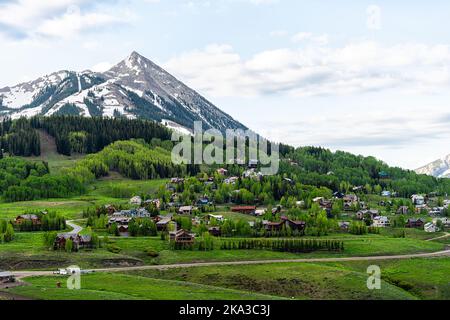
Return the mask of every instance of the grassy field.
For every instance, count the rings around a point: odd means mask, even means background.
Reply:
[[[173,300],[241,300],[239,299],[251,300],[282,299],[279,297],[248,292],[244,290],[236,290],[217,287],[180,281],[155,279],[130,275],[102,273],[102,274],[83,275],[81,279],[81,290],[68,290],[65,286],[66,277],[32,277],[25,280],[32,285],[13,288],[7,291],[19,295],[29,297],[34,299],[51,300],[164,300],[168,299]],[[57,281],[62,283],[62,288],[57,288]]]
[[[172,279],[239,290],[247,290],[259,293],[298,299],[346,299],[353,300],[384,299],[397,299],[402,300],[417,299],[414,295],[386,281],[382,281],[381,290],[367,290],[367,274],[363,271],[354,271],[348,268],[329,266],[313,263],[287,263],[285,264],[261,265],[251,265],[235,267],[228,266],[203,267],[184,269],[152,270],[141,271],[131,273],[151,278],[166,279]]]
[[[31,285],[11,289],[7,292],[36,299],[82,299],[87,300],[130,299],[185,299],[200,300],[223,299],[242,299],[246,300],[282,298],[291,299],[374,300],[391,299],[400,300],[423,299],[450,299],[450,282],[448,276],[450,272],[450,258],[428,258],[382,261],[357,261],[337,263],[283,263],[263,265],[220,266],[137,271],[131,271],[124,273],[100,273],[82,276],[82,290],[74,291],[56,287],[57,282],[65,283],[65,277],[36,277],[25,279]],[[369,265],[380,265],[382,282],[380,290],[369,290],[366,285],[368,276],[366,270]]]

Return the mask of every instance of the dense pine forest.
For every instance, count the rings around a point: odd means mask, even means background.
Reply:
[[[53,117],[35,117],[28,120],[23,119],[19,120],[23,122],[28,122],[31,127],[35,129],[42,129],[55,138],[58,152],[64,155],[70,155],[74,153],[87,154],[96,153],[115,141],[135,139],[142,139],[149,142],[153,139],[170,140],[171,136],[171,132],[163,126],[151,121],[127,119],[128,118],[104,118],[98,117],[88,118],[76,116],[55,116]]]

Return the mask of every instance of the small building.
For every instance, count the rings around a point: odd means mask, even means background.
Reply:
[[[200,207],[210,205],[210,202],[208,198],[205,197],[203,198],[198,199],[196,205]]]
[[[221,231],[220,227],[211,227],[207,229],[209,230],[208,231],[210,235],[216,237],[220,237],[221,235]]]
[[[421,219],[419,219],[411,218],[407,220],[405,227],[408,228],[418,228],[422,229],[424,226],[424,221]]]
[[[400,206],[397,211],[397,214],[401,214],[405,215],[409,213],[409,207],[407,206]]]
[[[177,178],[172,178],[171,181],[171,183],[176,184],[180,184],[184,183],[184,179],[182,178],[181,178],[175,177]]]
[[[436,224],[437,224],[438,221],[441,221],[445,228],[446,227],[450,227],[450,218],[448,217],[440,217],[442,218],[437,218],[433,219],[433,223]]]
[[[342,231],[347,232],[349,230],[350,226],[350,222],[344,222],[340,221],[342,222],[338,222],[339,229]]]
[[[235,184],[239,179],[239,177],[234,176],[232,177],[226,178],[224,181],[225,184]]]
[[[73,249],[76,251],[83,248],[92,248],[92,240],[91,236],[87,235],[79,235],[67,233],[65,234],[61,234],[57,235],[57,236],[54,243],[54,249],[64,249],[66,244],[67,240],[72,240],[73,244]]]
[[[179,208],[178,213],[182,215],[191,215],[194,209],[194,207],[192,206],[183,206]]]
[[[421,195],[414,195],[410,197],[412,198],[411,199],[414,205],[419,206],[424,205],[425,203],[425,197]]]
[[[142,203],[142,198],[139,196],[134,196],[136,197],[132,197],[129,202],[132,205],[139,205],[139,207]]]
[[[254,214],[255,216],[259,216],[259,217],[264,215],[266,211],[265,209],[258,209],[256,210],[255,210]]]
[[[160,199],[149,199],[151,200],[146,200],[144,203],[144,205],[152,205],[156,207],[154,208],[160,209],[161,205],[161,203]]]
[[[217,171],[218,174],[224,176],[226,176],[228,174],[228,170],[223,168],[219,168]]]
[[[355,195],[351,194],[350,195],[346,195],[343,197],[344,205],[344,209],[345,211],[349,211],[353,210],[354,206],[356,206],[358,202],[359,198]]]
[[[371,216],[369,217],[373,220],[374,218],[379,216],[379,211],[375,209],[372,209],[368,210],[361,210],[356,213],[356,217],[360,220],[362,220],[367,216]]]
[[[391,192],[389,191],[382,191],[381,196],[386,197],[391,197]]]
[[[21,215],[20,214],[17,218],[16,216],[15,223],[16,225],[20,225],[27,222],[31,222],[34,225],[41,225],[41,220],[37,215],[33,214],[25,214]]]
[[[186,231],[182,229],[180,229],[180,230],[172,232],[169,233],[170,239],[170,241],[174,242],[178,244],[185,244],[190,245],[194,243],[195,241],[195,235]]]
[[[206,219],[209,223],[212,219],[214,219],[218,222],[223,222],[224,220],[224,216],[222,215],[207,214],[209,215],[205,216],[205,221]]]
[[[129,234],[129,226],[127,225],[122,225],[118,226],[118,231],[120,236],[128,236]]]
[[[438,230],[437,226],[433,223],[429,222],[424,225],[424,231],[430,233],[434,233],[438,231]]]
[[[373,220],[372,226],[375,227],[380,227],[382,228],[390,226],[390,221],[388,217],[384,216],[376,216],[378,217],[374,217]]]
[[[236,206],[231,208],[232,212],[237,212],[245,214],[254,214],[254,213],[256,210],[256,206]]]
[[[11,272],[5,271],[0,271],[0,284],[4,284],[13,283],[15,282],[15,278],[13,274]]]
[[[157,223],[156,221],[156,226],[158,231],[165,231],[169,230],[169,225],[172,220],[172,217],[170,216],[159,216],[158,219]]]

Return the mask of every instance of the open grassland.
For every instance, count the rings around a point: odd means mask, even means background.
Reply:
[[[450,299],[450,281],[448,277],[450,270],[450,257],[421,258],[402,260],[376,261],[357,261],[333,263],[281,263],[266,265],[214,266],[205,266],[190,268],[159,269],[132,271],[117,273],[98,273],[82,276],[82,291],[69,291],[64,287],[66,278],[58,276],[50,277],[33,277],[24,280],[32,285],[9,289],[8,293],[36,299],[129,299],[190,299],[195,300],[218,299],[242,299],[246,300],[279,298],[294,299],[372,300],[391,299],[401,300],[422,299]],[[367,269],[368,265],[378,265],[381,269],[381,290],[371,290],[367,288]],[[56,283],[61,281],[63,288],[57,288]]]
[[[419,258],[403,260],[379,261],[371,261],[370,264],[378,265],[381,269],[383,279],[388,282],[402,288],[420,299],[439,299],[450,300],[450,257],[437,257],[435,258]],[[331,263],[326,263],[323,265],[349,269],[358,272],[365,272],[368,263],[357,261],[353,262]]]
[[[299,299],[348,299],[352,300],[391,299],[408,300],[417,298],[405,290],[383,280],[381,290],[367,290],[367,274],[363,271],[355,271],[348,268],[329,266],[313,263],[287,263],[285,264],[260,265],[230,266],[201,267],[184,269],[149,270],[130,273],[151,278],[166,279],[172,279],[240,290],[248,290],[253,292]]]
[[[10,292],[35,299],[52,300],[163,300],[167,299],[176,300],[254,300],[281,299],[281,298],[263,294],[253,293],[242,290],[229,289],[200,284],[170,280],[153,279],[140,276],[106,273],[85,275],[81,279],[81,290],[69,290],[65,287],[66,277],[32,277],[25,280],[32,285],[19,287],[8,290]],[[57,282],[62,282],[62,288],[57,288]]]

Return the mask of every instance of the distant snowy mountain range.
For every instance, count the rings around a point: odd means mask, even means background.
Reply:
[[[444,157],[416,170],[415,169],[416,173],[421,174],[425,174],[441,178],[450,178],[450,155],[449,155],[445,157]]]
[[[135,52],[131,55],[104,73],[63,71],[56,72],[33,81],[0,89],[0,117],[8,116],[12,118],[27,117],[38,115],[48,116],[62,114],[82,115],[88,117],[95,116],[141,118],[160,122],[173,129],[184,132],[192,130],[194,121],[202,121],[205,129],[214,128],[223,131],[227,129],[246,129],[246,127],[219,109],[195,91],[191,89],[151,61]]]

